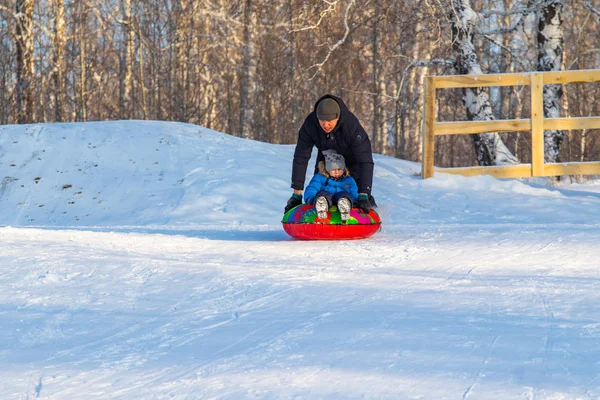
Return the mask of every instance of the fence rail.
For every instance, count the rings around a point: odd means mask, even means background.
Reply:
[[[548,84],[563,84],[585,82],[600,82],[600,70],[578,70],[573,71],[539,72],[512,74],[433,76],[426,78],[424,115],[422,141],[423,149],[422,178],[426,179],[433,176],[434,172],[454,173],[469,176],[487,174],[500,178],[517,178],[521,177],[590,174],[600,174],[600,162],[544,163],[544,130],[600,129],[600,117],[543,118],[543,85]],[[435,136],[465,134],[475,134],[491,132],[523,132],[530,131],[532,136],[532,163],[502,166],[487,166],[455,168],[434,168],[434,150]],[[436,122],[436,89],[501,86],[531,86],[531,117],[526,119],[479,121],[460,121]]]

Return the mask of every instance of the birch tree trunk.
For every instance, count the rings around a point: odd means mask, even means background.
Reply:
[[[254,137],[253,131],[254,125],[254,112],[249,100],[255,97],[256,64],[253,37],[253,21],[255,17],[252,8],[252,0],[245,0],[245,6],[244,11],[242,59],[239,102],[240,106],[240,124],[239,128],[241,137],[253,139]]]
[[[221,70],[222,78],[225,86],[226,102],[225,108],[226,112],[226,121],[225,131],[230,134],[235,135],[236,130],[234,124],[234,74],[231,60],[233,59],[230,50],[230,45],[225,45],[225,62],[228,68]],[[231,29],[228,24],[225,24],[224,29],[225,37],[229,38],[231,34]],[[227,16],[229,13],[227,9],[227,11]]]
[[[33,14],[34,0],[17,0],[15,17],[16,21],[16,30],[15,34],[17,67],[16,76],[17,79],[16,86],[17,123],[29,123],[34,122],[35,118],[34,111],[34,66],[33,53],[34,47],[33,24]]]
[[[11,103],[11,92],[10,87],[11,75],[8,69],[4,69],[4,65],[8,64],[7,60],[9,52],[4,43],[0,43],[0,65],[1,63],[0,72],[0,124],[4,125],[8,124],[14,107]]]
[[[132,15],[132,4],[131,0],[122,0],[121,4],[123,17],[122,25],[124,41],[124,46],[122,52],[123,56],[122,63],[122,80],[119,112],[121,119],[128,119],[132,117],[132,103],[133,81],[133,60],[135,37],[135,32]]]
[[[138,59],[139,57],[139,82],[141,101],[141,105],[142,119],[148,118],[147,96],[146,94],[147,90],[146,86],[144,69],[145,65],[145,60],[144,53],[145,49],[144,42],[141,30],[139,19],[136,22],[135,31],[136,29],[139,40]],[[139,8],[139,4],[138,0],[135,0],[137,10]]]
[[[85,40],[87,28],[87,13],[85,1],[80,1],[78,4],[78,10],[79,18],[78,23],[79,27],[78,31],[79,53],[79,81],[78,102],[77,100],[78,108],[79,120],[84,122],[87,121],[87,82],[86,78],[87,74],[86,55],[86,45]]]
[[[189,116],[188,105],[189,61],[188,52],[189,46],[189,38],[193,33],[191,28],[191,17],[190,13],[191,9],[189,2],[185,0],[178,0],[175,4],[176,31],[175,36],[176,43],[175,62],[176,72],[174,78],[175,80],[174,85],[175,91],[174,95],[175,105],[177,112],[176,120],[183,122],[189,122]]]
[[[371,136],[373,139],[374,150],[381,153],[384,145],[380,125],[380,115],[379,110],[381,98],[380,85],[380,70],[379,66],[380,62],[379,55],[379,39],[378,35],[379,23],[379,0],[374,0],[373,20],[372,41],[372,70],[373,74],[372,78],[373,104],[372,102],[373,111],[372,128]]]
[[[407,109],[407,116],[402,119],[407,121],[402,123],[402,137],[399,141],[399,151],[396,153],[401,157],[410,157],[417,160],[422,160],[421,145],[413,146],[407,149],[407,144],[420,143],[422,120],[422,113],[424,105],[424,94],[422,89],[425,87],[425,78],[429,72],[429,67],[426,66],[420,67],[415,66],[410,69],[409,83],[407,89],[407,93],[408,103],[412,106]],[[416,40],[412,49],[413,55],[413,59],[417,60],[421,59],[424,53],[433,53],[431,48],[423,50],[421,40]],[[420,18],[415,28],[415,32],[421,32],[423,28]],[[431,41],[427,45],[432,46]]]
[[[564,50],[562,23],[563,0],[545,0],[537,14],[538,40],[537,51],[537,71],[558,71],[562,69],[563,54]],[[543,91],[544,113],[544,118],[559,118],[562,98],[563,94],[562,85],[544,85]],[[544,148],[545,162],[553,163],[557,161],[559,157],[561,144],[563,140],[565,132],[557,130],[544,131]]]
[[[452,10],[451,14],[452,26],[452,42],[456,60],[456,67],[459,74],[478,75],[483,73],[476,53],[473,40],[475,28],[478,21],[478,17],[471,7],[469,0],[452,0]],[[479,165],[484,166],[511,164],[517,163],[516,158],[505,145],[497,132],[474,135],[471,135]],[[485,121],[494,119],[488,93],[481,88],[465,88],[463,100],[466,107],[467,117],[473,121]]]
[[[65,13],[64,0],[53,0],[54,14],[53,49],[53,64],[52,77],[54,85],[54,117],[55,121],[59,122],[63,121],[63,111],[65,88],[64,72],[66,71],[64,52],[66,42],[65,33]]]
[[[511,93],[510,89],[513,89],[514,87],[507,90],[499,87],[500,93],[500,100],[499,107],[500,105],[499,115],[504,119],[510,118],[510,108]],[[500,73],[514,73],[514,68],[511,54],[500,55]],[[504,48],[509,48],[511,44],[512,36],[510,35],[503,35],[502,42]],[[503,8],[505,11],[510,9],[511,3],[509,0],[503,0]],[[511,21],[510,17],[506,16],[503,19],[504,26],[509,26]],[[515,156],[517,152],[515,148]]]
[[[281,136],[282,143],[290,143],[294,140],[296,133],[294,129],[297,121],[301,118],[299,115],[299,101],[296,93],[295,72],[297,63],[295,54],[296,50],[296,35],[293,31],[289,33],[289,46],[287,50],[288,56],[288,90],[287,94],[290,99],[290,116],[289,123],[285,125],[286,132]],[[288,10],[287,18],[289,26],[293,28],[294,10],[294,4],[293,0],[288,0],[287,4]]]

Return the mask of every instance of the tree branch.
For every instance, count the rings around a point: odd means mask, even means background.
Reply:
[[[600,17],[600,10],[597,9],[592,6],[592,4],[591,0],[584,0],[584,7],[597,16]]]
[[[498,16],[505,17],[519,14],[522,15],[527,15],[537,11],[544,1],[545,0],[528,0],[526,4],[521,3],[517,5],[513,8],[507,11],[493,10],[484,11],[479,14],[480,19],[484,19],[488,18],[492,16]]]
[[[500,27],[484,30],[477,27],[478,33],[485,35],[498,34],[505,34],[513,32],[519,28],[524,22],[527,16],[539,10],[543,0],[528,0],[527,4],[520,4],[512,9],[507,11],[491,11],[483,12],[478,14],[480,20],[494,16],[506,17],[516,15],[518,15],[517,21],[507,27]]]
[[[309,30],[313,30],[317,28],[321,25],[322,22],[329,13],[335,11],[335,7],[337,4],[338,0],[333,1],[331,2],[324,0],[325,3],[328,4],[328,7],[320,13],[319,19],[315,24],[291,30],[291,33],[295,33]]]
[[[346,40],[349,34],[350,30],[348,23],[348,17],[350,8],[354,4],[355,0],[351,0],[346,7],[344,17],[344,23],[345,29],[344,36],[333,45],[329,50],[329,51],[325,57],[320,63],[310,66],[307,70],[315,69],[315,72],[308,79],[312,81],[321,70],[336,49],[340,47]]]
[[[521,59],[523,58],[513,53],[511,49],[498,42],[490,36],[488,35],[481,35],[485,38],[511,55],[515,61],[523,67],[524,71],[530,71],[532,67],[532,65],[525,61]]]

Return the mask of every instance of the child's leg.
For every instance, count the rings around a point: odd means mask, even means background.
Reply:
[[[340,213],[342,221],[346,221],[349,219],[352,206],[352,201],[348,193],[342,192],[338,192],[333,198],[336,203],[338,209]]]
[[[332,197],[332,202],[337,205],[340,199],[344,198],[347,199],[351,206],[351,207],[355,207],[355,202],[353,202],[349,193],[344,191],[342,191],[335,193]]]
[[[327,219],[327,213],[330,207],[333,203],[332,194],[326,191],[319,191],[315,197],[315,208],[317,212],[320,219]]]
[[[315,201],[314,201],[316,204],[316,200],[320,197],[324,197],[327,200],[328,206],[329,207],[336,203],[335,202],[331,193],[325,190],[320,190],[315,196]]]

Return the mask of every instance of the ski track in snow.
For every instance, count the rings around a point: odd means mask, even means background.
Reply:
[[[359,242],[320,242],[256,241],[249,243],[193,237],[84,231],[0,228],[0,261],[19,266],[21,278],[13,281],[3,293],[4,315],[21,332],[9,335],[8,345],[27,354],[21,362],[13,351],[4,351],[1,359],[16,367],[2,374],[13,399],[25,394],[28,381],[32,396],[69,399],[85,387],[91,398],[194,397],[200,387],[204,398],[294,398],[355,398],[446,398],[517,398],[531,389],[531,398],[547,398],[587,382],[581,368],[569,369],[573,361],[589,363],[589,368],[598,368],[582,351],[600,352],[600,345],[588,339],[577,346],[584,327],[595,320],[594,314],[581,321],[559,321],[552,304],[573,308],[596,288],[589,283],[579,286],[594,265],[583,253],[570,259],[568,267],[557,265],[531,271],[527,260],[544,253],[546,262],[585,238],[556,241],[548,236],[530,244],[523,243],[528,234],[504,233],[493,249],[477,254],[470,232],[425,233],[381,232],[378,238]],[[557,350],[557,331],[563,344],[576,341],[573,351]],[[551,385],[558,375],[567,389],[557,393]],[[581,386],[581,396],[599,389]],[[3,282],[13,274],[5,268],[0,276]],[[327,385],[315,383],[323,377],[332,382]],[[28,379],[15,379],[29,369]]]

